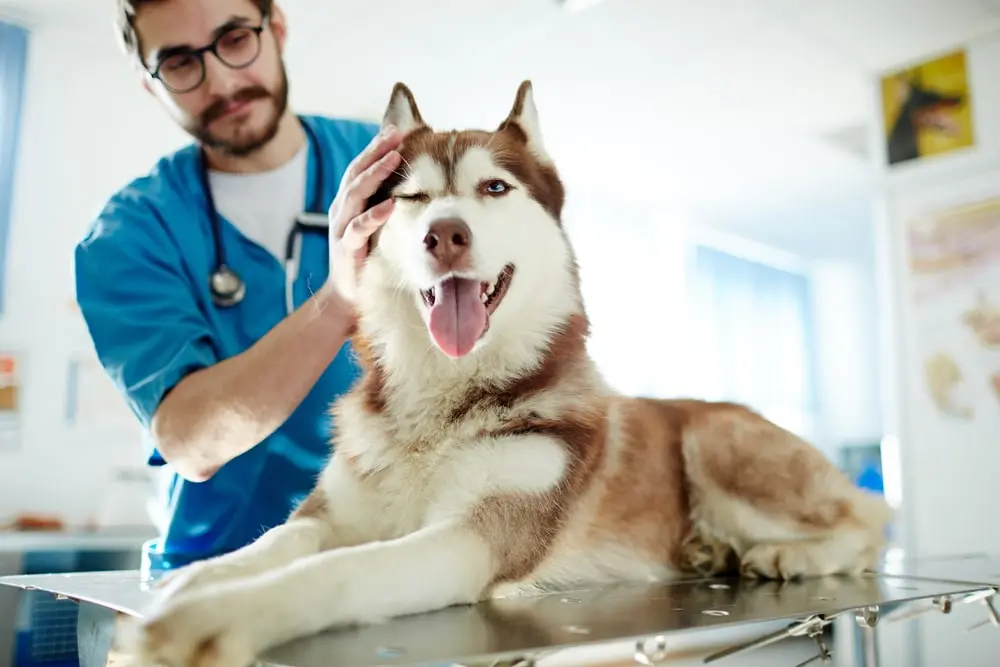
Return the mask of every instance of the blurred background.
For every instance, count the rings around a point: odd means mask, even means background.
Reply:
[[[992,492],[1000,467],[1000,146],[1000,0],[539,0],[402,2],[397,0],[285,0],[292,107],[301,112],[379,120],[394,81],[411,86],[425,117],[435,126],[493,127],[505,116],[521,79],[532,79],[545,139],[568,188],[566,224],[580,257],[585,296],[594,327],[591,351],[609,380],[623,391],[659,396],[693,396],[743,401],[813,442],[860,484],[884,493],[900,512],[892,538],[900,549],[922,554],[1000,552]],[[108,195],[188,140],[147,94],[114,41],[111,0],[0,0],[0,495],[0,556],[9,555],[8,571],[27,571],[31,553],[45,555],[34,568],[81,567],[78,554],[102,549],[128,559],[155,530],[148,506],[155,471],[145,468],[136,422],[98,365],[73,298],[72,250]],[[892,664],[924,664],[975,664],[1000,643],[990,632],[966,636],[960,624],[890,637]]]

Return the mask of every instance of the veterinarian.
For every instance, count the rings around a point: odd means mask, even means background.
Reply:
[[[368,236],[386,220],[392,202],[364,211],[365,200],[399,164],[397,135],[378,136],[378,125],[358,121],[294,115],[288,107],[288,87],[282,55],[286,37],[285,16],[271,0],[117,0],[119,34],[147,89],[195,142],[159,160],[151,170],[112,195],[75,251],[76,297],[101,362],[146,430],[148,465],[164,466],[157,519],[161,535],[144,546],[142,569],[169,569],[238,548],[282,521],[306,495],[330,453],[330,403],[353,383],[359,373],[346,342],[354,323],[353,292],[356,270],[366,253]]]

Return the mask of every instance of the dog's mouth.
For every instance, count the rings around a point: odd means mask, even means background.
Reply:
[[[446,355],[456,358],[464,356],[470,352],[478,341],[488,331],[490,318],[499,306],[507,292],[515,270],[513,265],[507,264],[492,284],[473,278],[450,276],[429,289],[420,290],[420,295],[429,312],[428,328],[435,343]]]

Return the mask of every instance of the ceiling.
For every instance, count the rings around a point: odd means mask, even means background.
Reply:
[[[871,171],[865,154],[874,78],[881,71],[1000,28],[1000,0],[606,0],[579,12],[567,13],[557,0],[437,0],[420,5],[402,0],[283,0],[290,27],[288,57],[295,107],[378,118],[394,81],[408,82],[429,121],[442,126],[492,125],[504,118],[520,80],[532,79],[546,139],[573,191],[595,192],[692,211],[712,225],[751,234],[764,241],[813,255],[864,253],[870,244],[867,196]],[[0,0],[0,10],[15,11],[36,23],[99,27],[94,35],[103,41],[110,32],[111,0]]]

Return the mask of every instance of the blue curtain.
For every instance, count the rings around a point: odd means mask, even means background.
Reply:
[[[13,190],[20,133],[21,113],[25,86],[28,34],[24,28],[0,21],[0,313],[4,312],[4,299],[6,291],[6,266],[8,254],[8,242],[12,213]]]
[[[695,250],[691,289],[692,324],[692,351],[699,359],[693,378],[700,394],[708,398],[741,402],[754,408],[803,437],[815,438],[817,397],[809,282],[806,276],[749,260],[705,246],[698,246]]]

